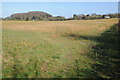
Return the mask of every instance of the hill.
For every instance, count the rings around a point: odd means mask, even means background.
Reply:
[[[7,20],[23,20],[27,21],[32,20],[46,20],[50,17],[52,17],[52,15],[45,12],[39,11],[31,11],[33,12],[22,13],[18,13],[14,14],[9,17],[5,18]]]

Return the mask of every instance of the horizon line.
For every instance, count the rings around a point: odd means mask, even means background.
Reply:
[[[28,11],[20,12],[16,13],[12,13],[11,15],[4,17],[3,16],[1,17],[0,18],[5,18],[9,17],[14,14],[24,13],[35,12],[41,12],[48,13],[49,15],[49,12],[45,11],[32,10]],[[120,14],[118,13],[107,13],[101,14],[93,12],[94,13],[89,14],[91,13],[88,13],[89,15],[94,14],[100,15],[111,14]],[[71,18],[75,13],[71,15],[71,17],[67,17],[63,16],[61,17],[70,18]],[[80,14],[76,14],[77,15],[81,15],[82,14],[86,15],[88,14],[81,13]],[[50,15],[54,16],[55,18],[55,16],[51,14]],[[58,15],[56,16],[60,16],[62,15]]]

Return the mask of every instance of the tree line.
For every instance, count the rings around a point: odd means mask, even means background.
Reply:
[[[69,18],[65,18],[64,16],[53,16],[50,14],[44,12],[38,11],[31,11],[33,12],[24,13],[20,13],[14,14],[9,17],[4,18],[0,18],[0,20],[13,20],[18,21],[16,20],[21,21],[58,21],[73,20],[89,20],[98,19],[113,18],[118,18],[118,13],[106,14],[101,15],[99,14],[94,13],[92,14],[88,14],[84,15],[86,14],[82,14],[76,15],[78,14],[73,14],[73,16]]]
[[[104,14],[102,15],[94,13],[92,14],[91,15],[89,14],[83,15],[85,14],[76,15],[75,13],[71,19],[72,20],[89,20],[98,19],[111,18],[118,18],[118,14],[117,13],[109,14]]]

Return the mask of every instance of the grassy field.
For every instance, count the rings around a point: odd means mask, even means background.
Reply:
[[[115,40],[113,39],[114,35],[112,36],[109,34],[105,34],[108,33],[114,33],[114,31],[109,31],[116,25],[113,25],[117,23],[117,19],[101,19],[99,20],[86,20],[54,21],[3,21],[2,23],[3,27],[2,31],[3,57],[3,67],[2,71],[3,75],[3,78],[91,78],[102,77],[107,78],[114,77],[118,77],[118,73],[106,72],[106,68],[107,67],[107,69],[112,69],[107,66],[103,69],[102,66],[104,67],[104,64],[109,65],[106,63],[110,63],[115,67],[111,67],[113,68],[117,67],[116,63],[111,63],[112,62],[109,60],[113,60],[113,58],[116,60],[116,58],[118,54],[117,50],[112,48],[116,44],[102,43],[105,42],[107,37],[107,41],[112,40],[112,42],[116,42],[116,38]],[[107,58],[103,55],[102,59],[100,59],[102,55],[101,54],[105,54],[109,55],[106,52],[114,56],[111,58]],[[98,69],[100,66],[102,69]],[[112,38],[108,37],[111,36]],[[104,48],[101,47],[106,47]],[[115,74],[114,76],[112,75]]]

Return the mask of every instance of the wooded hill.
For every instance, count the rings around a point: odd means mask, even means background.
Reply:
[[[48,20],[52,21],[56,21],[55,20],[61,21],[65,19],[65,18],[61,16],[53,17],[52,15],[45,12],[39,11],[31,11],[33,12],[21,13],[14,14],[9,17],[3,18],[3,20],[14,20],[27,21],[50,21]]]
[[[20,13],[14,14],[9,17],[5,18],[7,20],[24,20],[22,21],[26,20],[25,21],[35,20],[39,20],[48,19],[48,18],[53,16],[49,14],[44,12],[38,11],[34,11],[32,12],[24,13]]]

